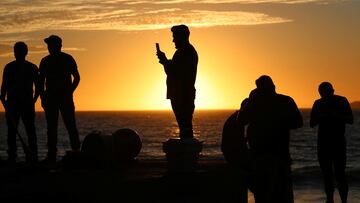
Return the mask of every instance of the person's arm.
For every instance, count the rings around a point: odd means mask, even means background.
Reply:
[[[165,73],[168,74],[169,74],[171,70],[170,66],[171,67],[172,60],[167,59],[167,58],[164,52],[160,51],[156,51],[158,52],[156,53],[159,60],[159,63],[163,65]]]
[[[45,67],[44,67],[45,65],[43,59],[40,63],[39,68],[39,72],[38,83],[37,81],[38,85],[38,94],[39,94],[41,99],[41,103],[42,107],[45,107],[45,85],[44,87],[45,79],[46,79],[45,76]]]
[[[289,111],[291,112],[289,120],[289,127],[290,129],[294,129],[299,128],[303,126],[303,119],[301,113],[298,108],[295,102],[291,97],[290,99],[290,103],[289,101],[290,107]]]
[[[7,72],[8,68],[6,66],[4,69],[2,82],[1,87],[1,92],[0,99],[1,101],[5,108],[5,101],[7,89],[8,81],[8,70]]]
[[[191,85],[195,83],[196,79],[197,68],[198,62],[198,57],[197,53],[195,49],[189,46],[189,47],[183,50],[183,58],[181,66],[181,71],[183,76]]]
[[[172,65],[172,60],[166,60],[163,64],[165,73],[168,75],[169,73],[170,75],[173,69],[172,67],[171,69]]]
[[[319,124],[319,119],[318,110],[317,103],[316,101],[313,105],[312,110],[311,108],[310,119],[310,127],[313,128],[317,125]]]
[[[79,84],[80,80],[80,75],[79,73],[77,64],[75,60],[71,55],[70,57],[70,65],[69,63],[71,70],[71,74],[73,78],[71,87],[72,93],[74,93]]]
[[[166,64],[168,60],[165,53],[161,51],[157,51],[156,54],[159,60],[159,63],[163,65],[165,65]]]
[[[6,65],[3,72],[3,78],[1,86],[1,92],[0,99],[4,107],[5,109],[6,107],[6,100],[8,88],[9,78],[9,69],[8,65]]]
[[[344,122],[345,123],[349,124],[353,124],[354,122],[354,120],[352,110],[350,105],[347,99],[344,96],[344,114],[342,118]]]
[[[34,65],[34,81],[33,81],[35,88],[35,93],[33,99],[33,101],[35,104],[40,94],[39,85],[39,71],[37,67],[37,66]]]
[[[73,77],[72,88],[72,92],[74,92],[78,86],[80,81],[80,75],[78,71],[78,69],[77,69],[72,73]]]
[[[44,87],[45,79],[45,73],[44,66],[45,66],[43,61],[41,61],[39,68],[38,86],[38,91],[40,95],[40,97],[42,97],[45,91],[45,85]]]
[[[257,90],[255,89],[251,91],[249,95],[249,98],[244,100],[241,105],[240,109],[238,112],[237,116],[236,121],[238,125],[245,125],[249,124],[249,123],[251,119],[251,112],[254,107],[253,106],[253,101]]]

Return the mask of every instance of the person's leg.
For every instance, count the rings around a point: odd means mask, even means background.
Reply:
[[[27,157],[27,160],[33,159],[33,161],[37,161],[38,148],[37,145],[37,138],[35,126],[35,109],[33,105],[34,104],[31,104],[22,111],[21,115],[24,126],[28,137],[28,141],[29,147],[33,153],[33,156],[35,157]]]
[[[334,192],[333,173],[333,165],[331,157],[332,155],[331,151],[327,150],[326,147],[326,146],[319,145],[321,146],[318,146],[318,159],[321,170],[322,171],[323,179],[324,186],[327,200],[327,203],[332,203],[334,202],[333,198]]]
[[[252,183],[252,191],[254,195],[255,202],[258,203],[267,203],[267,191],[266,189],[268,184],[267,175],[267,169],[269,169],[269,167],[263,167],[267,165],[263,156],[256,154],[255,154],[253,162],[254,162],[253,166]]]
[[[334,156],[334,165],[335,177],[337,181],[339,194],[341,199],[342,203],[347,203],[348,191],[348,185],[346,176],[345,172],[346,166],[346,146],[345,137],[344,140],[338,142],[338,146],[336,149],[336,153]]]
[[[177,122],[178,124],[179,131],[180,131],[181,115],[181,110],[179,102],[175,99],[171,99],[170,102],[171,100],[171,106]]]
[[[185,101],[184,99],[183,107],[182,126],[180,131],[180,135],[185,138],[192,138],[193,136],[193,127],[192,122],[194,110],[195,109],[194,100],[192,99],[186,99]],[[182,130],[182,134],[181,132]]]
[[[17,153],[16,136],[17,129],[19,121],[20,115],[16,108],[9,108],[9,106],[6,110],[6,118],[8,130],[7,139],[8,149],[7,151],[8,155],[8,159],[9,161],[13,161],[15,162],[17,157]]]
[[[49,101],[44,109],[47,123],[47,144],[48,150],[47,157],[48,161],[56,161],[57,149],[57,136],[58,120],[59,110],[56,104],[49,104]]]
[[[294,201],[293,189],[292,178],[291,166],[290,163],[286,162],[287,161],[280,160],[280,165],[279,169],[278,174],[280,178],[279,179],[280,184],[278,196],[279,200],[278,202],[291,203],[295,202]]]
[[[74,104],[72,100],[69,100],[62,104],[61,103],[60,109],[64,123],[69,135],[72,151],[73,150],[75,151],[80,150],[80,141],[78,132],[76,124],[75,113],[75,109]]]
[[[172,108],[176,118],[179,127],[180,133],[180,138],[193,138],[193,134],[192,121],[194,109],[195,108],[193,99],[183,100],[172,99],[171,102]]]
[[[219,192],[221,192],[222,196],[221,198],[222,202],[233,203],[248,203],[248,190],[246,180],[247,173],[240,167],[237,167],[233,165],[228,165],[225,169],[223,174],[221,178],[221,182],[222,186]]]
[[[258,203],[258,199],[260,199],[260,202],[264,202],[268,203],[271,202],[292,203],[294,202],[291,172],[291,168],[289,162],[282,159],[276,155],[267,154],[263,154],[258,156],[258,160],[257,167],[257,174],[262,174],[258,177],[256,177],[258,186],[254,192],[258,192],[259,195],[256,196],[256,203]],[[256,190],[259,189],[259,191]]]

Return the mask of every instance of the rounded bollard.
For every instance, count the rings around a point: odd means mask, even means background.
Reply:
[[[140,138],[138,134],[134,130],[125,128],[116,131],[111,135],[105,135],[98,131],[93,132],[89,134],[85,137],[82,145],[81,152],[82,156],[87,163],[93,163],[93,165],[101,164],[122,163],[132,162],[141,151],[142,143]]]
[[[126,162],[134,160],[136,157],[140,152],[142,147],[142,143],[140,138],[137,132],[131,129],[125,128],[124,129],[120,129],[116,131],[112,134],[113,140],[113,148],[114,160],[122,162]]]
[[[86,136],[83,141],[81,149],[81,154],[83,158],[84,164],[89,167],[102,167],[107,166],[111,163],[113,158],[112,151],[112,136],[106,135],[102,133],[99,131],[93,131]]]

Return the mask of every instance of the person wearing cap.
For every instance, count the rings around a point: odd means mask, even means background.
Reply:
[[[253,185],[253,189],[255,202],[269,202],[294,203],[291,172],[290,139],[290,130],[302,127],[303,123],[302,116],[295,102],[290,96],[279,94],[275,91],[275,86],[271,78],[266,75],[262,75],[256,81],[256,88],[250,94],[247,104],[239,111],[237,121],[243,125],[247,125],[246,136],[248,140],[248,144],[252,154]]]
[[[73,98],[73,94],[77,87],[80,81],[80,76],[76,62],[72,56],[61,51],[62,45],[62,39],[58,36],[52,35],[44,39],[48,49],[49,55],[43,58],[40,63],[39,72],[40,70],[39,84],[40,94],[43,108],[45,112],[47,123],[47,142],[48,152],[45,161],[53,162],[56,161],[57,149],[57,132],[59,111],[61,113],[64,123],[69,135],[72,150],[77,152],[80,148],[80,142],[75,117],[75,108]]]
[[[344,97],[334,94],[333,86],[328,82],[323,82],[319,85],[318,90],[321,98],[315,101],[312,108],[310,118],[310,126],[313,127],[318,126],[317,148],[318,152],[318,159],[321,170],[322,170],[324,186],[327,200],[327,203],[333,203],[334,187],[333,178],[335,178],[338,184],[338,190],[342,203],[346,203],[348,194],[348,185],[345,172],[346,166],[346,141],[345,134],[346,124],[353,124],[354,121],[352,111],[348,100]]]
[[[173,41],[175,45],[176,51],[171,59],[167,59],[165,53],[159,50],[157,52],[159,63],[163,65],[167,77],[166,81],[167,87],[167,99],[170,99],[172,108],[176,118],[180,131],[180,138],[193,138],[193,134],[192,119],[195,106],[194,102],[195,98],[195,84],[198,60],[198,56],[194,47],[190,44],[189,39],[190,31],[186,25],[176,25],[171,28],[173,36]]]
[[[7,139],[8,147],[8,161],[13,163],[16,162],[17,154],[16,135],[20,117],[21,117],[25,128],[28,139],[28,145],[33,155],[26,154],[26,161],[37,161],[37,138],[35,126],[35,103],[39,95],[38,82],[38,67],[34,64],[26,60],[28,49],[27,45],[23,42],[16,42],[14,46],[14,54],[16,60],[9,63],[5,66],[3,73],[3,78],[1,88],[1,100],[4,106],[6,113],[6,117],[8,129],[8,135]],[[34,90],[34,85],[35,87],[35,93]]]

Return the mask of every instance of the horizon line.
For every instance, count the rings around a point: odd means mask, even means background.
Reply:
[[[138,112],[143,111],[141,112],[148,111],[172,111],[172,109],[120,109],[108,110],[104,110],[98,109],[100,110],[75,110],[75,112]],[[206,108],[202,108],[200,109],[195,109],[195,111],[229,111],[240,110],[237,108],[221,108],[217,109],[213,108],[205,109]],[[300,110],[305,109],[311,109],[311,107],[299,107]],[[45,112],[42,110],[37,110],[34,112]],[[0,110],[0,113],[4,113],[5,112],[4,110]],[[357,108],[353,108],[354,110]]]

